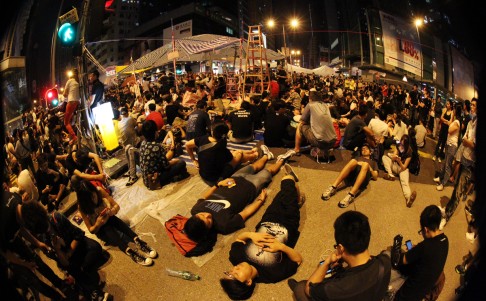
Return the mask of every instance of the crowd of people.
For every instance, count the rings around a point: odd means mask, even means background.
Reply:
[[[339,75],[323,76],[289,73],[280,66],[271,75],[268,90],[228,105],[225,76],[191,72],[176,78],[172,73],[162,74],[154,82],[145,77],[140,83],[103,89],[97,69],[89,72],[90,91],[87,106],[90,111],[102,102],[112,102],[120,144],[126,155],[129,167],[126,186],[134,185],[142,176],[144,186],[150,190],[160,189],[168,183],[181,181],[190,176],[185,161],[180,158],[185,149],[202,179],[211,187],[193,207],[185,228],[188,237],[198,243],[218,233],[229,234],[245,227],[245,221],[261,207],[267,198],[265,188],[281,168],[285,170],[280,189],[253,232],[240,233],[231,247],[230,260],[234,266],[220,282],[224,290],[232,299],[250,299],[256,282],[274,283],[294,275],[303,259],[294,248],[299,236],[300,208],[306,199],[298,184],[299,178],[287,161],[308,151],[317,160],[332,162],[336,151],[347,150],[352,158],[320,197],[327,202],[343,186],[351,187],[345,198],[337,204],[342,208],[348,207],[371,180],[377,180],[381,169],[385,180],[394,181],[399,179],[407,207],[411,207],[418,195],[409,182],[410,174],[418,174],[420,166],[419,148],[425,148],[427,135],[438,140],[433,159],[443,164],[434,177],[437,190],[457,181],[462,168],[474,169],[477,98],[456,103],[448,99],[444,104],[439,96],[432,97],[430,92],[415,85],[410,91],[400,85],[364,81],[359,77]],[[97,271],[109,257],[97,241],[90,239],[58,210],[62,200],[71,192],[75,192],[81,216],[89,232],[108,244],[116,246],[138,264],[150,266],[158,254],[116,215],[120,207],[112,195],[99,153],[82,143],[73,120],[80,105],[78,74],[74,72],[65,85],[66,106],[62,115],[37,107],[22,116],[23,126],[6,135],[2,214],[6,229],[2,239],[2,257],[15,277],[11,279],[14,288],[29,289],[56,300],[66,298],[74,291],[94,300],[103,300],[107,297]],[[390,292],[388,285],[393,277],[390,254],[371,255],[368,251],[371,233],[367,217],[358,211],[344,212],[334,223],[335,251],[320,263],[307,281],[288,280],[296,299],[351,300],[420,300],[437,288],[448,252],[448,239],[441,231],[448,219],[443,208],[432,205],[425,208],[420,217],[421,233],[425,240],[401,255],[397,266],[403,285]],[[68,278],[62,280],[32,251],[40,248],[76,281],[76,287],[71,286]],[[242,144],[255,140],[255,130],[263,131],[263,145],[249,150],[229,150],[227,142]],[[285,153],[275,158],[269,148],[288,148]],[[53,286],[47,284],[32,272],[38,270]]]

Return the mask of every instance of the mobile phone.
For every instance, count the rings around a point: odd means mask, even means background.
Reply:
[[[100,216],[105,216],[107,213],[108,212],[108,208],[104,208],[106,209],[103,209],[103,211],[101,211]]]
[[[412,249],[413,246],[411,240],[407,240],[406,243],[405,242],[408,251]]]

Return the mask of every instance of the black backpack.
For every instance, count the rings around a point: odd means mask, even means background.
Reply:
[[[418,176],[420,172],[420,165],[421,167],[420,157],[417,151],[413,151],[412,154],[411,160],[409,164],[409,169],[410,173],[414,174],[414,175]]]

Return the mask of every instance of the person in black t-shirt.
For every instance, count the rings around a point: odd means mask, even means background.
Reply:
[[[211,121],[209,115],[206,111],[207,105],[206,101],[201,100],[196,103],[196,109],[188,116],[186,128],[186,139],[189,140],[205,135],[209,133]]]
[[[238,150],[230,151],[227,147],[227,141],[226,139],[229,129],[225,122],[221,121],[217,121],[212,126],[212,135],[206,135],[187,141],[185,145],[188,155],[193,161],[195,167],[199,169],[199,174],[207,184],[213,186],[219,181],[228,177],[236,170],[241,163],[252,161],[258,158],[258,153],[256,149],[242,151]],[[197,161],[194,153],[197,152]]]
[[[40,199],[42,204],[46,205],[49,212],[55,209],[57,210],[61,201],[67,194],[65,190],[68,180],[65,176],[56,169],[49,168],[49,164],[47,154],[43,153],[38,157],[38,165],[39,167],[35,175],[37,186],[40,193]]]
[[[243,101],[239,110],[234,111],[230,113],[228,117],[228,121],[231,131],[229,134],[229,141],[236,143],[243,143],[248,142],[253,140],[254,121],[254,117],[251,111],[251,105],[248,101]]]
[[[266,146],[273,147],[278,147],[289,146],[293,147],[295,142],[295,133],[293,138],[289,134],[289,129],[291,122],[290,116],[286,114],[287,110],[284,101],[276,101],[272,102],[272,106],[268,110],[265,116],[264,127],[265,127],[264,136],[264,141]],[[295,131],[295,128],[292,129]]]
[[[414,300],[422,300],[437,284],[443,271],[447,257],[449,244],[447,236],[439,229],[442,216],[441,210],[435,205],[428,205],[422,212],[420,218],[420,224],[421,228],[419,232],[424,238],[424,240],[402,255],[400,261],[398,268],[401,274],[407,278],[395,295],[395,301]]]
[[[347,211],[339,216],[334,223],[335,251],[319,264],[309,279],[298,282],[292,278],[288,282],[297,301],[307,300],[374,301],[383,299],[387,291],[391,273],[391,258],[383,252],[377,256],[371,256],[368,250],[371,235],[371,231],[368,219],[364,214],[356,211]],[[342,262],[347,265],[343,269]],[[329,273],[333,274],[329,277],[325,276]]]
[[[359,106],[359,114],[352,119],[347,125],[344,134],[343,142],[343,146],[348,150],[354,151],[356,148],[360,148],[366,141],[373,147],[375,146],[374,135],[373,131],[370,129],[364,121],[368,112],[368,108],[364,103]]]
[[[207,191],[191,210],[192,215],[186,223],[184,229],[188,237],[192,240],[198,242],[207,238],[210,231],[216,231],[217,233],[226,234],[232,233],[244,227],[246,220],[262,206],[267,195],[263,188],[271,182],[273,176],[279,172],[281,166],[295,153],[293,151],[289,151],[277,159],[276,163],[265,168],[265,164],[272,155],[264,151],[264,155],[255,162],[240,169],[229,178],[221,181]]]
[[[244,232],[238,235],[230,250],[229,259],[234,266],[229,272],[225,272],[227,277],[220,280],[221,285],[230,298],[238,300],[249,298],[252,294],[256,283],[275,283],[295,274],[302,261],[302,257],[300,253],[293,249],[297,241],[299,234],[300,213],[299,208],[302,204],[300,193],[293,176],[287,175],[282,178],[281,189],[275,197],[272,203],[266,210],[261,220],[256,227],[256,232]]]

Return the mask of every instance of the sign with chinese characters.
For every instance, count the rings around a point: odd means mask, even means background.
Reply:
[[[384,51],[384,63],[400,68],[417,75],[421,76],[421,71],[422,67],[421,63],[422,59],[422,52],[419,37],[418,30],[412,22],[406,22],[402,19],[380,11],[382,27]]]
[[[192,35],[192,20],[187,20],[189,21],[181,22],[183,23],[174,24],[173,29],[173,33],[172,31],[172,27],[170,26],[164,29],[163,32],[163,40],[164,38],[163,45],[170,44],[172,40],[172,34],[174,35],[174,39],[177,40],[186,37],[191,37]]]

